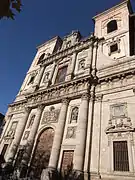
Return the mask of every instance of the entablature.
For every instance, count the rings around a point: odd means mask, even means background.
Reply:
[[[86,76],[82,78],[81,78],[71,81],[52,86],[49,88],[43,90],[39,90],[34,93],[29,94],[25,96],[25,99],[21,101],[15,102],[9,105],[10,108],[11,106],[11,114],[14,112],[24,110],[25,107],[37,107],[38,105],[45,104],[51,104],[61,102],[62,99],[66,98],[73,99],[81,97],[83,93],[89,92],[90,85],[92,81],[92,77],[90,76]]]
[[[133,57],[129,57],[123,60],[118,61],[120,62],[117,61],[116,63],[112,64],[109,66],[101,68],[97,70],[97,76],[99,80],[99,81],[103,81],[108,78],[112,78],[122,76],[126,76],[130,74],[134,74],[135,70],[135,56],[131,56]]]

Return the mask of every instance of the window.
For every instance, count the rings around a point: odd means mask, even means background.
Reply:
[[[112,53],[118,51],[118,44],[117,43],[110,46],[110,53]]]
[[[128,154],[127,141],[114,141],[113,144],[113,154],[114,158],[113,156],[114,162],[114,171],[129,171],[129,165]]]
[[[32,127],[35,117],[35,115],[32,115],[29,121],[27,128],[28,128]]]
[[[70,151],[65,151],[64,150],[62,159],[61,168],[62,172],[69,170],[67,169],[72,169],[73,163],[73,159],[74,151],[72,150],[68,150]]]
[[[58,70],[58,71],[55,83],[59,83],[65,81],[65,79],[67,71],[67,66],[65,66],[59,69]]]
[[[75,122],[77,122],[78,117],[78,113],[79,109],[78,107],[74,107],[72,110],[70,123]]]
[[[110,33],[118,29],[117,25],[117,21],[115,20],[110,21],[107,25],[107,33]]]
[[[28,84],[29,85],[34,83],[35,76],[34,75],[32,76],[31,77]]]
[[[4,146],[2,150],[1,154],[3,157],[6,153],[8,146],[8,144],[4,144]]]
[[[39,57],[38,64],[41,63],[42,60],[44,59],[45,53],[44,53]]]

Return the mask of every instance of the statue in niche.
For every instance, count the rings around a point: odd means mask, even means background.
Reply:
[[[44,82],[45,82],[49,80],[49,74],[51,73],[47,72],[44,77],[43,83]]]
[[[70,123],[75,122],[76,123],[77,122],[79,109],[78,107],[74,107],[72,110]]]

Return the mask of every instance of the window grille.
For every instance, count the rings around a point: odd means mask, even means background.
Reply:
[[[73,162],[73,158],[74,152],[73,150],[67,150],[69,151],[64,151],[63,154],[61,166],[61,170],[62,172],[66,171],[70,169],[72,169]]]
[[[113,147],[114,163],[114,171],[129,171],[129,164],[128,155],[128,151],[127,142],[125,141],[114,141],[113,143]]]

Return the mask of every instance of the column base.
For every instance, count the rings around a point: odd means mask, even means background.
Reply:
[[[101,175],[100,174],[95,172],[91,172],[90,175],[90,180],[101,180]]]
[[[84,173],[82,171],[76,170],[72,170],[64,174],[65,175],[61,177],[63,177],[63,179],[70,180],[84,180]]]
[[[20,168],[20,178],[25,178],[27,175],[28,169],[28,165],[22,164]]]
[[[45,169],[44,168],[41,174],[41,179],[39,180],[54,180],[58,179],[58,172],[55,168],[49,167]]]

